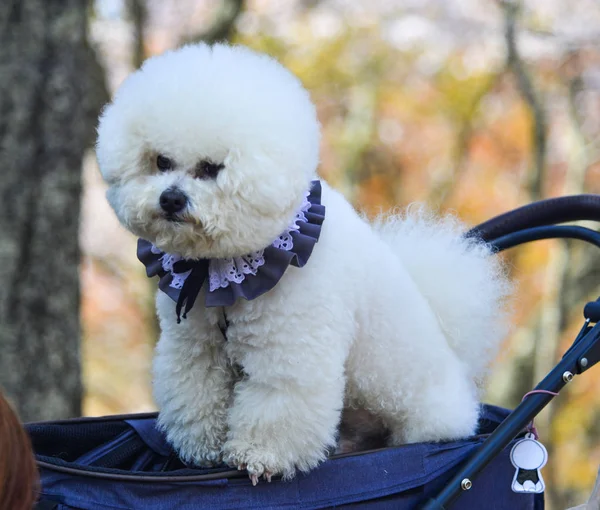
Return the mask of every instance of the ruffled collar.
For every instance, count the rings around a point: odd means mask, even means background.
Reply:
[[[319,237],[325,214],[325,208],[321,203],[321,183],[316,180],[311,182],[311,187],[300,209],[287,229],[268,247],[244,256],[225,259],[204,259],[188,260],[176,255],[163,252],[144,239],[138,239],[137,257],[146,267],[147,277],[159,276],[159,288],[175,301],[178,322],[185,316],[193,306],[204,283],[208,280],[208,288],[206,294],[205,307],[232,306],[239,297],[249,300],[256,298],[272,289],[279,281],[289,266],[302,267],[306,264]]]

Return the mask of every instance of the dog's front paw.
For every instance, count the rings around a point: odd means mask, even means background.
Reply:
[[[204,427],[202,423],[188,424],[188,427],[176,427],[178,426],[165,427],[161,422],[162,428],[166,434],[166,438],[178,455],[182,462],[188,465],[194,465],[205,468],[217,466],[223,464],[223,452],[222,447],[224,443],[225,435],[225,431]]]
[[[293,477],[295,473],[295,466],[286,459],[279,458],[272,452],[267,449],[262,449],[244,441],[230,440],[224,445],[224,454],[223,458],[225,463],[240,470],[247,470],[249,476],[254,486],[261,476],[270,483],[272,476],[282,475],[283,477],[288,479]]]
[[[210,468],[218,466],[223,463],[223,456],[221,448],[216,448],[201,444],[197,444],[195,445],[187,445],[177,448],[176,449],[181,460],[186,464],[206,468]]]

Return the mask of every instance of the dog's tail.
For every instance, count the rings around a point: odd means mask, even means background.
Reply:
[[[382,216],[375,222],[375,226],[386,243],[392,247],[431,306],[435,313],[451,347],[465,363],[477,382],[481,382],[504,337],[508,334],[510,321],[508,316],[507,299],[512,289],[500,258],[492,255],[489,246],[480,241],[464,238],[464,226],[454,216],[437,217],[420,207],[411,206],[405,214]]]

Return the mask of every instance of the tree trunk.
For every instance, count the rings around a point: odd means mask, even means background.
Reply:
[[[78,238],[81,186],[81,164],[84,152],[92,143],[99,105],[106,97],[103,75],[87,42],[87,0],[5,0],[0,3],[0,147],[2,170],[0,186],[0,276],[2,283],[0,298],[0,384],[17,406],[23,420],[37,420],[80,415],[82,390],[80,368],[79,280],[78,272],[80,256]]]

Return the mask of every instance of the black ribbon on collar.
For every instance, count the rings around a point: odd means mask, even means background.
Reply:
[[[209,262],[206,258],[198,261],[190,260],[183,260],[176,262],[173,266],[173,272],[178,273],[184,273],[191,270],[191,272],[186,279],[179,293],[176,303],[176,307],[177,323],[180,323],[182,317],[186,320],[187,314],[193,306],[204,282],[208,276],[209,266]],[[183,316],[181,312],[183,308]]]

